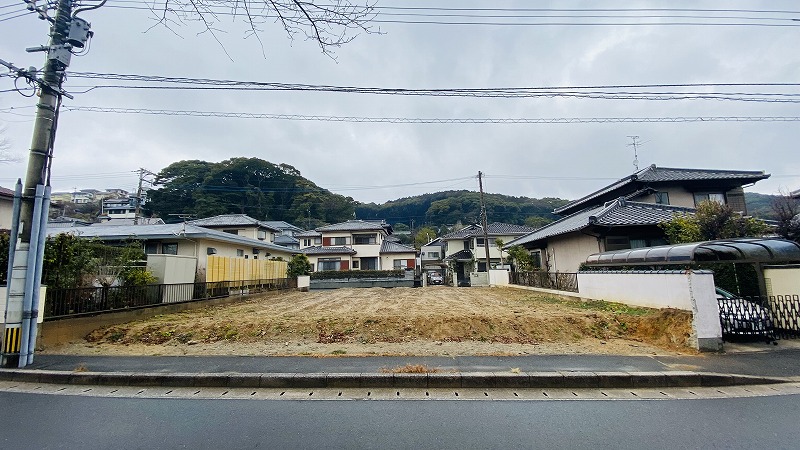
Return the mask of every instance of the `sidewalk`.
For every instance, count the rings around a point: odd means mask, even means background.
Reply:
[[[0,380],[72,384],[249,387],[313,388],[330,387],[478,387],[552,388],[657,387],[712,386],[789,382],[800,382],[800,348],[773,349],[763,344],[763,351],[686,356],[545,355],[505,357],[336,357],[324,358],[302,357],[254,357],[232,356],[182,357],[37,355],[34,364],[24,369],[0,369]],[[392,369],[408,365],[421,365],[432,373],[392,373]]]

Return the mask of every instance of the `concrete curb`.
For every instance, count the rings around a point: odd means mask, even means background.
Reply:
[[[648,388],[729,386],[763,384],[775,384],[796,381],[790,378],[751,376],[731,374],[676,371],[654,372],[529,372],[525,373],[497,372],[390,373],[174,373],[152,372],[86,372],[19,369],[0,369],[0,380],[22,382],[79,385],[194,387],[265,388],[520,388]]]

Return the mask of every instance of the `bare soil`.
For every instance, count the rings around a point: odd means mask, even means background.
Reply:
[[[319,356],[428,355],[612,354],[637,355],[693,353],[687,345],[691,331],[691,315],[686,311],[637,308],[605,302],[568,300],[545,294],[509,288],[476,288],[428,287],[424,288],[364,289],[341,289],[325,291],[271,293],[236,304],[158,316],[149,319],[94,330],[84,341],[50,349],[48,353],[122,355],[296,355]]]

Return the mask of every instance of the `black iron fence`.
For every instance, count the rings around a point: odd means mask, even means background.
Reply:
[[[296,279],[281,278],[275,279],[190,283],[176,284],[163,284],[140,286],[120,286],[62,289],[47,289],[43,313],[45,320],[51,320],[127,310],[169,304],[260,293],[269,291],[284,290],[296,287]]]
[[[563,273],[559,272],[553,273],[542,271],[536,271],[532,272],[511,272],[510,280],[511,284],[534,287],[557,290],[572,292],[578,292],[578,284],[577,273]]]
[[[732,340],[736,338],[753,338],[766,340],[800,338],[800,295],[777,295],[766,297],[719,297],[718,300],[723,338],[727,340]]]

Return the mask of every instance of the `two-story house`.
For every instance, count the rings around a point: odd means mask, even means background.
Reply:
[[[270,226],[265,221],[260,221],[244,214],[225,214],[202,219],[198,219],[187,222],[188,224],[220,231],[231,234],[267,242],[274,242],[275,234],[280,231]]]
[[[473,224],[447,234],[439,238],[443,243],[443,261],[451,268],[455,283],[469,280],[470,272],[483,272],[487,271],[486,251],[487,245],[489,250],[489,269],[501,264],[501,250],[496,243],[498,239],[505,243],[527,234],[534,230],[530,227],[505,223],[495,222],[487,225],[487,230],[485,234],[481,225]]]
[[[735,211],[747,214],[742,187],[770,177],[762,171],[747,171],[665,168],[652,165],[553,211],[563,218],[506,244],[506,246],[521,245],[532,253],[543,269],[552,272],[575,272],[589,255],[600,252],[652,246],[665,244],[664,233],[658,224],[672,219],[677,214],[693,214],[697,204],[703,201],[716,201],[728,205]]]
[[[300,251],[308,257],[315,271],[336,270],[385,270],[414,268],[416,264],[416,250],[412,247],[397,243],[388,238],[392,233],[392,226],[382,221],[349,220],[345,222],[319,227],[314,230],[296,234],[295,237],[300,240]]]

